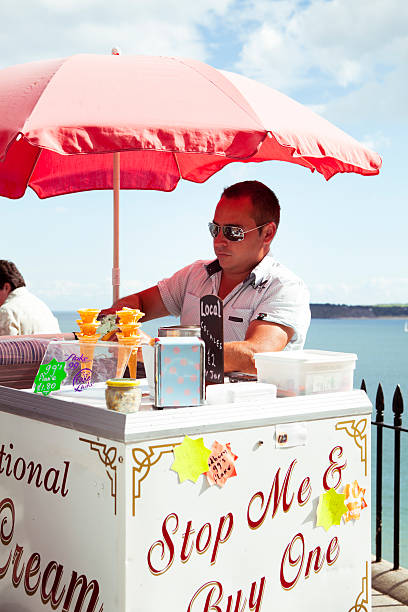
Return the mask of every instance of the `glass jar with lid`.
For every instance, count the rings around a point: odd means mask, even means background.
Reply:
[[[116,379],[111,379],[106,381],[105,395],[107,408],[111,410],[123,413],[132,413],[138,411],[141,403],[142,394],[139,380],[127,378],[118,378]]]

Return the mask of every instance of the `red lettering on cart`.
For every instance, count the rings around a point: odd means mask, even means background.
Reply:
[[[147,559],[149,570],[155,575],[160,575],[167,571],[173,562],[175,549],[170,535],[167,529],[167,522],[172,518],[176,519],[176,524],[172,532],[173,535],[178,531],[178,516],[174,513],[170,513],[164,520],[162,526],[162,532],[164,540],[158,540],[151,546],[148,552]],[[159,546],[160,552],[160,559],[163,560],[165,556],[166,549],[165,548],[165,544],[167,545],[169,552],[169,559],[166,565],[160,569],[155,568],[152,562],[152,554],[155,548]]]
[[[10,442],[10,452],[6,452],[4,443],[0,448],[0,475],[3,474],[7,477],[14,477],[15,480],[20,481],[26,480],[26,484],[30,485],[33,482],[37,488],[44,487],[45,490],[56,495],[59,494],[65,498],[70,490],[67,487],[67,481],[70,463],[69,461],[64,461],[64,466],[63,473],[60,468],[50,467],[44,474],[43,480],[41,478],[44,468],[41,463],[34,464],[32,460],[28,462],[22,457],[13,458],[12,453],[14,445]]]
[[[306,554],[307,560],[304,575],[305,580],[309,578],[313,559],[314,561],[313,570],[315,574],[321,570],[324,564],[325,558],[328,565],[332,565],[337,559],[339,555],[340,549],[337,537],[335,537],[330,541],[325,555],[319,545],[308,553],[305,552],[305,541],[302,533],[297,533],[292,539],[285,550],[282,558],[280,570],[280,580],[282,587],[286,590],[292,589],[297,583],[301,575]],[[290,572],[290,568],[297,568],[295,574],[291,577],[287,577]],[[299,541],[300,545],[296,545]],[[298,553],[296,557],[296,550]]]
[[[209,549],[212,541],[212,534],[216,533],[212,547],[212,551],[210,561],[211,565],[215,564],[220,546],[228,540],[232,532],[234,521],[232,513],[228,513],[224,516],[220,517],[217,529],[213,530],[210,523],[205,523],[200,529],[194,542],[194,536],[195,531],[191,520],[187,522],[185,531],[182,535],[180,554],[180,559],[183,564],[188,562],[195,547],[198,554],[202,554]],[[175,557],[175,545],[172,538],[178,530],[179,524],[178,514],[172,513],[166,516],[162,524],[162,531],[163,539],[158,540],[152,544],[147,553],[147,564],[152,574],[156,575],[160,575],[164,573],[169,569],[173,562]],[[170,520],[175,521],[171,530],[168,524]],[[208,530],[207,538],[202,541],[205,530]]]
[[[26,566],[24,584],[25,590],[28,595],[33,595],[37,591],[41,577],[41,573],[39,574],[36,582],[34,585],[30,585],[30,578],[35,576],[39,573],[41,562],[41,556],[37,553],[33,553],[27,562]]]
[[[1,542],[4,546],[8,546],[12,540],[14,531],[15,517],[15,510],[13,502],[10,498],[4,498],[0,503],[0,538]],[[8,558],[6,562],[0,569],[0,579],[2,579],[6,574],[11,561],[12,555],[12,551],[10,551]],[[9,511],[10,515],[9,524],[9,529],[7,533],[6,530],[8,520],[6,512]]]
[[[235,597],[230,594],[227,599],[225,608],[219,607],[223,599],[224,591],[222,585],[219,581],[210,581],[201,586],[192,597],[187,612],[224,612],[243,612],[247,609],[252,612],[260,612],[265,584],[265,577],[262,577],[260,581],[258,591],[256,596],[257,582],[252,583],[249,596],[249,601],[243,594],[242,589],[238,590]],[[248,609],[246,606],[248,600]]]
[[[347,464],[347,459],[341,466],[333,457],[336,452],[339,460],[343,454],[343,448],[340,446],[335,446],[331,451],[329,455],[330,464],[324,473],[323,478],[323,486],[326,491],[332,488],[337,489],[341,483],[342,475],[342,470],[346,468]],[[337,477],[335,484],[330,484],[328,481],[329,478],[333,478]]]
[[[21,557],[24,549],[20,545],[16,545],[12,563],[13,563],[12,582],[14,587],[18,587],[22,578],[24,570],[24,562],[19,574],[18,575],[18,570]]]
[[[180,556],[182,562],[185,563],[188,561],[193,550],[194,544],[194,542],[191,542],[191,545],[188,553],[186,555],[186,552],[189,540],[190,534],[194,534],[195,533],[194,529],[191,529],[192,523],[192,521],[188,521],[186,529],[186,531],[183,535],[183,543],[181,551]]]
[[[212,531],[210,523],[205,523],[200,529],[197,535],[196,542],[196,549],[199,554],[203,554],[208,548],[211,542],[211,537]],[[206,529],[208,529],[207,541],[206,542],[202,548],[201,545],[201,539]]]
[[[339,555],[340,551],[340,549],[337,536],[336,538],[335,536],[330,542],[329,547],[328,546],[326,557],[328,565],[332,565],[337,559]],[[335,555],[332,557],[333,553]]]
[[[305,573],[305,577],[306,579],[310,577],[310,571],[312,562],[314,557],[314,565],[313,569],[315,573],[318,573],[322,568],[324,561],[324,555],[322,555],[322,551],[320,546],[317,546],[316,548],[309,552],[308,559],[306,564]]]
[[[58,598],[57,593],[58,589],[63,573],[63,566],[52,560],[46,567],[44,571],[41,586],[41,598],[44,605],[50,601],[53,609],[56,609],[60,603],[65,592],[65,585],[63,588]],[[46,583],[51,582],[51,587]],[[51,576],[54,572],[54,577]]]
[[[99,599],[99,585],[97,581],[93,580],[88,583],[87,578],[83,575],[78,576],[77,572],[73,571],[62,610],[62,612],[69,612],[71,609],[71,605],[72,599],[77,588],[79,585],[80,590],[74,612],[82,609],[82,605],[88,594],[92,592],[87,608],[87,612],[92,612],[97,604]],[[103,612],[103,603],[99,611],[99,612]]]
[[[95,580],[88,581],[86,575],[78,575],[77,571],[72,571],[69,585],[62,584],[64,566],[54,561],[50,561],[41,576],[41,555],[37,552],[31,554],[25,566],[23,559],[24,547],[16,543],[9,553],[7,560],[4,565],[0,566],[0,580],[4,578],[11,567],[11,582],[14,588],[18,588],[23,583],[25,591],[28,596],[34,596],[38,589],[44,605],[50,602],[53,610],[57,610],[63,601],[61,612],[77,612],[83,610],[87,612],[96,612],[99,600],[99,583]],[[6,547],[10,545],[13,539],[15,526],[15,509],[13,501],[8,497],[0,501],[0,540],[2,545]],[[103,612],[103,602],[98,609],[98,612]],[[36,576],[36,581],[30,580]]]
[[[299,506],[301,506],[305,505],[310,498],[312,491],[310,483],[310,478],[306,477],[302,482],[298,490],[298,492],[297,497]]]
[[[233,517],[232,513],[229,513],[225,516],[221,517],[219,523],[217,533],[211,558],[211,564],[215,563],[218,551],[219,544],[224,543],[228,540],[231,534],[233,526]],[[228,524],[225,532],[223,535],[223,529],[227,519],[228,519]]]
[[[279,487],[279,481],[280,467],[276,472],[270,491],[267,503],[261,515],[256,519],[251,517],[250,515],[252,507],[258,498],[260,501],[260,510],[262,511],[265,499],[264,493],[260,491],[253,495],[248,505],[247,514],[247,521],[250,528],[255,529],[259,528],[263,523],[268,512],[272,497],[272,493],[274,496],[272,518],[276,515],[281,501],[283,497],[283,511],[286,512],[290,509],[293,501],[294,495],[292,495],[288,502],[288,488],[293,469],[298,460],[294,459],[290,465],[286,473],[281,490]],[[303,482],[301,486],[303,488]]]

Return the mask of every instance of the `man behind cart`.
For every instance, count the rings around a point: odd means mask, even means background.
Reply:
[[[212,261],[199,260],[178,271],[172,276],[143,291],[121,298],[108,309],[102,311],[101,315],[109,314],[124,307],[138,308],[145,313],[145,321],[169,315],[179,316],[181,325],[200,325],[199,303],[202,296],[212,294],[223,300],[224,314],[224,371],[255,372],[254,354],[258,352],[299,349],[303,347],[310,322],[309,292],[304,282],[269,254],[270,246],[278,228],[280,217],[280,205],[274,192],[260,181],[243,181],[225,189],[216,207],[213,220],[209,223],[216,259]]]

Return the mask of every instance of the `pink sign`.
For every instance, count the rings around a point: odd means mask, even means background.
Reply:
[[[209,471],[206,473],[207,479],[210,485],[216,484],[221,487],[223,487],[228,479],[237,475],[234,462],[238,457],[231,451],[230,443],[224,444],[214,441],[211,450],[211,454],[208,459]]]

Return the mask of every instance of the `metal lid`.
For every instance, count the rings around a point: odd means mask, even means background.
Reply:
[[[183,336],[189,336],[200,337],[201,333],[200,326],[198,325],[182,326],[184,325],[179,325],[175,326],[170,326],[160,327],[158,330],[158,337]]]

